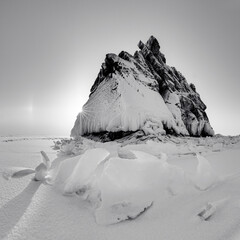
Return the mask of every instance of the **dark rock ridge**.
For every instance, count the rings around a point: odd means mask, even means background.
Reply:
[[[160,50],[160,45],[155,37],[151,36],[145,44],[141,41],[138,43],[139,51],[136,51],[133,56],[123,50],[118,56],[114,54],[107,54],[105,60],[97,77],[91,89],[90,98],[95,94],[101,84],[110,81],[115,81],[113,75],[118,75],[123,79],[130,75],[134,76],[134,79],[149,89],[160,94],[169,110],[172,114],[177,126],[181,126],[182,131],[178,131],[171,127],[163,126],[167,133],[195,136],[213,136],[214,132],[209,122],[206,112],[206,106],[202,101],[193,83],[188,84],[185,78],[175,67],[171,67],[167,65],[165,55]],[[75,137],[87,133],[91,133],[91,131],[80,131],[78,130],[80,122],[79,115],[72,132],[72,136]],[[149,81],[142,81],[140,75],[142,75]],[[116,83],[114,88],[118,88],[118,83]]]

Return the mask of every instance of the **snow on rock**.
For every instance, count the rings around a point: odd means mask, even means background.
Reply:
[[[113,54],[107,54],[101,69],[91,89],[91,93],[88,100],[78,115],[71,133],[72,137],[77,138],[81,135],[95,133],[112,133],[133,132],[141,129],[145,135],[159,135],[168,133],[177,135],[210,136],[214,135],[214,131],[211,127],[205,110],[206,106],[202,101],[193,84],[189,85],[181,73],[174,68],[166,65],[166,58],[160,51],[160,46],[155,37],[151,36],[145,45],[140,41],[138,45],[140,49],[133,56],[126,52],[122,51],[119,55]]]
[[[160,94],[145,86],[145,82],[150,82],[144,75],[137,81],[134,76],[126,71],[127,72],[116,72],[101,82],[98,87],[90,96],[82,111],[78,116],[71,135],[75,137],[80,135],[92,133],[108,131],[108,132],[133,131],[141,129],[147,134],[152,133],[166,133],[164,129],[172,129],[178,134],[183,133],[177,126],[171,113],[164,102]],[[137,75],[141,74],[133,64],[115,55],[115,58],[119,64],[127,69],[132,68],[136,71]]]
[[[189,135],[189,133],[186,128],[186,127],[183,122],[182,118],[181,107],[180,99],[176,92],[166,92],[169,93],[164,96],[165,102],[167,106],[171,113],[172,113],[177,125],[181,130],[181,132],[185,135]]]
[[[141,50],[139,53],[143,55],[145,60],[150,68],[154,76],[157,80],[159,84],[159,91],[165,102],[165,103],[169,105],[169,108],[174,116],[176,113],[176,107],[174,102],[169,101],[169,96],[173,93],[179,96],[180,102],[177,107],[181,108],[181,118],[189,134],[195,136],[211,136],[215,134],[209,123],[209,121],[205,111],[206,110],[206,106],[202,101],[199,94],[196,91],[196,87],[191,82],[190,86],[183,75],[173,67],[167,66],[165,57],[160,51],[160,45],[155,37],[151,36],[145,45],[140,41],[138,45]],[[176,119],[180,124],[180,122]],[[178,127],[182,128],[181,126]]]

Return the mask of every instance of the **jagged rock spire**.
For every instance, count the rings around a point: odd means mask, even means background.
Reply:
[[[134,56],[124,51],[118,55],[114,54],[107,54],[101,69],[92,87],[89,99],[83,108],[85,110],[79,114],[72,130],[72,136],[75,137],[86,134],[104,132],[108,132],[112,133],[141,130],[146,134],[167,134],[201,136],[213,136],[214,132],[209,122],[206,112],[206,106],[202,101],[193,84],[188,84],[184,76],[173,67],[167,66],[165,56],[160,50],[160,45],[155,37],[151,36],[145,44],[141,41],[137,44],[140,50],[135,52]]]

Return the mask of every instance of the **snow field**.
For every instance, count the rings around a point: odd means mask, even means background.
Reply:
[[[167,162],[167,155],[161,154],[157,157],[145,152],[133,150],[128,151],[120,150],[120,157],[109,157],[109,153],[106,149],[97,148],[88,150],[82,155],[64,161],[60,165],[55,182],[56,187],[61,188],[64,194],[76,194],[91,203],[95,211],[96,222],[99,224],[113,224],[125,220],[135,218],[159,199],[164,199],[171,195],[175,195],[184,193],[186,189],[195,186],[201,190],[205,190],[210,187],[216,182],[216,178],[207,159],[198,155],[198,167],[196,171],[196,177],[191,179],[184,172],[181,168],[172,165]]]
[[[64,151],[55,159],[56,152],[51,151],[52,141],[28,139],[18,141],[0,142],[0,172],[4,172],[8,168],[18,167],[25,168],[34,168],[42,162],[40,152],[44,150],[51,160],[51,166],[48,174],[52,179],[50,185],[40,181],[35,182],[30,175],[23,178],[6,180],[0,177],[0,239],[18,240],[29,239],[41,239],[48,240],[53,239],[116,240],[129,239],[146,240],[177,240],[181,239],[188,240],[217,240],[222,239],[235,240],[239,238],[240,206],[240,164],[239,160],[240,150],[240,145],[232,138],[227,139],[217,138],[185,138],[181,139],[171,138],[168,143],[151,141],[141,144],[123,145],[115,142],[107,143],[92,143],[84,140],[81,149],[89,149],[85,156],[85,161],[81,160],[84,155],[71,157],[67,147],[67,154],[63,156]],[[125,185],[124,179],[112,173],[119,165],[123,167],[123,163],[130,168],[126,171],[121,170],[122,175],[133,182],[126,189],[119,187]],[[164,173],[161,177],[141,172],[135,173],[135,168],[141,170],[141,165],[154,173],[156,167]],[[209,172],[210,179],[201,185],[194,180],[198,173]],[[88,174],[80,182],[76,181],[73,173],[84,171],[84,168],[89,169]],[[146,180],[141,182],[143,189],[149,187],[146,191],[132,189],[136,184],[141,175]],[[67,183],[74,188],[69,192],[63,193]],[[152,192],[151,187],[155,182],[158,187],[159,191]],[[96,157],[90,161],[91,153],[96,147]],[[199,160],[195,155],[200,153],[204,158]],[[146,163],[145,157],[151,161]],[[86,159],[90,160],[88,166]],[[135,174],[130,174],[133,169]],[[168,157],[164,154],[161,152],[166,152]],[[115,194],[111,194],[112,188]],[[114,222],[119,224],[109,224]],[[199,186],[203,186],[201,190]]]

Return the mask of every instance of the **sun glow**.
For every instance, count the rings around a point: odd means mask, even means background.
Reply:
[[[31,102],[28,107],[27,105],[26,111],[27,109],[28,113],[32,114],[33,112],[33,108],[34,110],[33,105]]]

